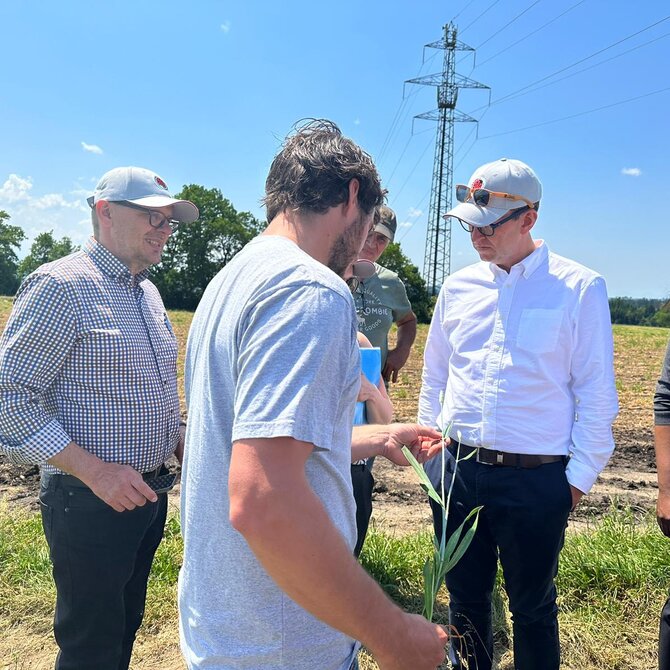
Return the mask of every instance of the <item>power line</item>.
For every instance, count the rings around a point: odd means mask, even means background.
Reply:
[[[379,151],[376,155],[376,162],[380,163],[386,151],[387,151],[394,140],[398,130],[401,118],[408,103],[411,97],[418,93],[418,89],[412,89],[410,93],[406,96],[404,94],[390,127]],[[424,68],[431,63],[438,54],[438,51],[429,58],[423,62],[419,71],[419,75]]]
[[[535,1],[506,24],[488,38],[483,42],[476,47],[477,50],[487,43],[501,32],[507,28],[541,1],[542,0],[535,0]]]
[[[459,35],[462,35],[469,28],[473,25],[482,17],[494,6],[501,0],[494,0],[488,7],[469,24],[466,27],[459,31]]]
[[[452,23],[465,11],[477,0],[471,0],[463,9],[454,16],[451,20]]]
[[[519,132],[575,118],[597,112],[634,101],[662,93],[666,91],[670,91],[670,87],[660,89],[637,96],[592,109],[581,112],[575,114],[528,126],[486,136],[479,138],[483,140],[502,136]]]
[[[530,37],[556,21],[580,5],[588,0],[579,0],[579,1],[552,19],[540,26],[540,27],[529,33],[515,42],[502,49],[482,62],[476,65],[475,67],[480,67],[489,62],[498,56],[508,51]]]
[[[544,88],[560,82],[599,66],[635,51],[667,37],[670,36],[670,31],[660,36],[615,55],[604,60],[581,69],[575,72],[550,82],[541,85],[531,89],[525,93],[523,93],[508,99],[511,100],[524,95],[535,92]]]
[[[488,106],[492,106],[508,100],[512,98],[520,97],[519,94],[526,91],[540,83],[580,64],[634,37],[670,19],[670,15],[660,20],[617,41],[573,63],[558,70],[535,81],[501,98],[491,101]],[[473,110],[468,113],[472,114],[485,108],[487,106],[483,106]]]

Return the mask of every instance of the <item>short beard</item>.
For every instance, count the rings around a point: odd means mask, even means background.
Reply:
[[[363,234],[368,225],[366,217],[361,213],[356,221],[336,239],[331,250],[327,265],[331,270],[341,277],[343,277],[345,271],[350,264],[357,259],[359,253],[362,245],[360,241],[364,240]]]

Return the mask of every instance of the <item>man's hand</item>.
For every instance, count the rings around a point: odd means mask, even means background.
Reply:
[[[176,448],[174,454],[180,466],[183,465],[183,460],[185,441],[186,429],[186,425],[183,423],[181,423],[179,429],[179,434],[178,443]]]
[[[400,369],[404,366],[409,356],[409,350],[400,350],[396,348],[388,351],[386,361],[382,373],[383,378],[387,382],[391,382],[396,383]]]
[[[417,319],[414,313],[410,311],[397,321],[397,334],[396,347],[388,351],[386,361],[381,374],[386,382],[397,383],[398,372],[405,364],[409,356],[412,345],[416,337],[417,327]]]
[[[91,489],[93,493],[119,513],[145,504],[147,500],[151,502],[157,502],[157,495],[144,481],[141,474],[135,470],[131,466],[105,462],[80,447],[75,442],[70,442],[63,450],[48,460],[49,464],[53,465],[61,470],[78,478]]]
[[[657,522],[662,532],[666,537],[670,537],[670,494],[663,492],[659,492],[657,502]]]
[[[582,491],[571,485],[570,486],[572,497],[572,504],[571,511],[574,511],[584,494]]]
[[[392,644],[387,648],[374,655],[380,670],[435,670],[445,660],[445,646],[448,641],[448,634],[441,626],[431,623],[419,615],[404,613],[404,631],[395,637]]]
[[[388,435],[381,455],[397,465],[409,465],[402,451],[402,446],[406,445],[418,462],[423,463],[439,453],[444,445],[448,444],[448,439],[444,444],[439,432],[431,428],[417,424],[401,423],[387,425]]]
[[[79,477],[92,489],[93,493],[118,512],[130,510],[143,505],[148,501],[156,503],[157,495],[144,481],[141,474],[128,465],[124,465],[112,463],[104,463],[88,478]]]

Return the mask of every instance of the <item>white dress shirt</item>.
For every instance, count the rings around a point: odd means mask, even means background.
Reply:
[[[455,440],[460,432],[462,444],[514,453],[560,455],[572,454],[566,471],[569,483],[585,493],[589,491],[614,449],[611,426],[619,410],[614,378],[612,329],[604,278],[582,265],[549,252],[547,246],[540,239],[534,252],[506,272],[493,263],[479,262],[449,276],[439,294],[425,349],[422,386],[419,402],[419,422],[441,428],[453,422],[449,435]]]

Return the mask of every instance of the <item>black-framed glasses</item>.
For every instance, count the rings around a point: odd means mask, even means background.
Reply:
[[[493,208],[509,209],[509,201],[524,201],[529,209],[534,209],[534,203],[522,196],[501,192],[492,191],[484,188],[471,188],[466,185],[460,184],[456,186],[456,196],[458,201],[465,203],[471,198],[475,204],[484,207],[489,206]]]
[[[181,222],[167,217],[159,211],[140,206],[128,201],[110,201],[114,204],[124,207],[141,211],[149,216],[149,224],[155,229],[161,229],[166,223],[173,233],[179,226]]]
[[[489,237],[493,236],[496,229],[505,223],[517,217],[522,213],[531,209],[527,206],[525,206],[515,210],[510,214],[497,222],[484,226],[475,226],[459,218],[458,220],[461,226],[466,232],[471,233],[476,230],[484,236]]]

